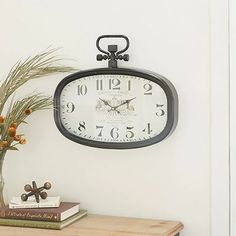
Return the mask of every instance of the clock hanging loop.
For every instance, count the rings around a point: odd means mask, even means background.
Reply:
[[[100,35],[96,41],[96,46],[98,50],[105,54],[97,54],[97,60],[100,61],[104,60],[108,60],[108,67],[111,68],[117,68],[118,60],[130,61],[129,60],[129,55],[127,54],[122,54],[129,49],[129,38],[124,35],[102,35],[101,37]],[[115,44],[109,45],[108,46],[108,50],[106,51],[101,48],[100,43],[101,39],[105,39],[103,38],[121,38],[125,40],[126,44],[125,48],[121,50],[118,51],[118,45],[113,45]]]

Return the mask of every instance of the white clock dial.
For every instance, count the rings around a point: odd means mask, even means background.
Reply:
[[[167,113],[168,106],[167,97],[163,89],[158,84],[144,78],[128,75],[104,74],[102,75],[94,75],[80,78],[72,81],[65,85],[60,94],[60,118],[63,126],[69,133],[82,138],[102,142],[134,142],[146,140],[158,135],[164,130],[168,120]]]

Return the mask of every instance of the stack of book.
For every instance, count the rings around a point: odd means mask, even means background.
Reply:
[[[67,226],[73,223],[87,214],[87,210],[80,210],[79,203],[63,202],[59,203],[58,207],[47,206],[46,208],[42,208],[42,206],[34,206],[35,208],[26,208],[25,204],[18,206],[21,204],[12,203],[12,201],[9,205],[4,208],[0,209],[1,210],[0,217],[0,225],[10,226],[27,227],[37,228],[54,229],[58,229],[56,230],[62,229]],[[27,207],[31,204],[28,203]]]

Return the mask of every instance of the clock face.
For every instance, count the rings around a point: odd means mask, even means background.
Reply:
[[[170,105],[167,94],[163,87],[155,81],[137,75],[125,74],[111,74],[108,73],[87,75],[80,77],[74,77],[66,82],[63,86],[59,86],[59,91],[55,97],[56,99],[56,120],[60,130],[68,137],[75,141],[81,142],[88,145],[95,146],[99,143],[99,147],[120,148],[127,148],[135,146],[134,144],[142,144],[161,136],[166,134],[170,114],[168,106]]]

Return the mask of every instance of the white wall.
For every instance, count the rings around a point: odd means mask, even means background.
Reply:
[[[208,236],[210,232],[210,147],[209,112],[210,108],[209,47],[209,9],[207,0],[159,0],[139,1],[135,0],[125,1],[100,0],[100,1],[64,0],[58,1],[0,0],[0,78],[4,78],[11,65],[20,58],[24,58],[46,48],[50,45],[63,47],[60,54],[77,60],[68,63],[82,69],[106,66],[106,63],[95,61],[96,52],[95,41],[100,34],[125,34],[130,38],[131,44],[129,52],[132,60],[122,66],[145,68],[164,75],[174,83],[179,95],[179,122],[176,130],[170,138],[156,145],[136,150],[106,150],[91,148],[74,143],[64,138],[59,132],[54,124],[52,111],[39,112],[28,119],[29,125],[21,128],[28,140],[28,144],[22,147],[20,151],[8,153],[5,164],[6,193],[8,198],[22,193],[23,185],[33,179],[41,183],[47,180],[51,181],[54,187],[51,193],[61,195],[64,200],[78,201],[92,213],[180,220],[186,225],[182,236]],[[24,87],[21,92],[25,94],[35,89],[52,94],[62,76],[55,77],[33,82]]]
[[[211,87],[211,136],[211,230],[211,235],[214,236],[230,235],[230,179],[230,172],[229,170],[230,164],[229,160],[230,148],[229,140],[231,131],[229,122],[230,104],[229,100],[230,96],[229,92],[230,88],[229,58],[229,9],[229,1],[221,0],[211,0],[210,2],[211,28],[210,26],[211,36],[210,44],[211,52],[211,63],[210,67]]]
[[[231,216],[231,236],[234,236],[236,233],[236,227],[235,223],[236,219],[236,80],[235,82],[236,70],[235,66],[236,60],[236,46],[235,42],[236,38],[236,23],[235,25],[236,16],[235,14],[236,6],[235,2],[231,0],[230,2],[231,8],[230,13],[230,47],[231,51],[230,56],[230,107],[230,125],[231,129],[230,136],[230,158],[231,176],[230,174],[231,180],[231,212],[230,210]]]

